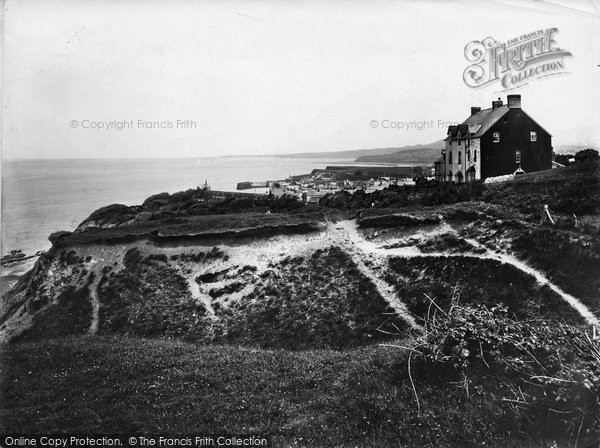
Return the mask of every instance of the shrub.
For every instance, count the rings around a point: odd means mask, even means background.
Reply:
[[[503,382],[499,390],[506,386],[507,396],[500,399],[491,392],[489,399],[498,400],[510,422],[527,434],[548,437],[591,442],[600,436],[600,347],[594,344],[581,328],[563,323],[544,321],[520,321],[510,318],[507,309],[501,306],[487,308],[483,306],[454,306],[446,313],[432,302],[425,323],[425,334],[418,339],[413,352],[415,363],[433,365],[438,378],[443,377],[450,381],[458,379],[468,396],[470,387],[473,392],[485,394],[475,378],[493,377],[495,382]],[[506,424],[501,418],[494,426]]]
[[[60,261],[69,265],[73,265],[78,263],[82,260],[80,258],[74,250],[71,250],[67,252],[65,251],[61,252],[59,259]]]
[[[474,200],[481,197],[484,189],[484,184],[480,181],[475,182],[465,183],[456,185],[456,184],[449,182],[438,183],[435,187],[429,190],[422,200],[424,205],[440,205],[451,204]]]
[[[556,211],[572,214],[573,213],[578,215],[589,214],[593,214],[600,203],[598,192],[599,183],[598,178],[594,179],[581,179],[575,178],[566,182],[558,189],[555,201],[550,203]]]
[[[595,161],[599,159],[599,155],[598,151],[590,148],[586,148],[588,149],[581,150],[576,153],[574,157],[577,163],[590,163]]]
[[[88,285],[85,285],[78,289],[74,286],[68,287],[55,298],[51,303],[37,311],[33,316],[33,325],[26,330],[13,341],[30,341],[60,337],[76,334],[83,334],[87,332],[91,324],[92,318],[92,306],[89,297]]]
[[[574,156],[567,154],[555,154],[554,159],[555,162],[565,166],[567,166],[570,164],[569,159]]]
[[[98,209],[91,214],[87,219],[83,221],[85,223],[90,221],[94,221],[106,223],[113,223],[125,221],[134,217],[136,213],[136,208],[127,206],[122,204],[112,204]]]
[[[162,262],[167,263],[168,261],[167,255],[162,253],[154,253],[149,255],[145,258],[150,261],[153,260],[154,260]]]
[[[295,196],[285,195],[277,198],[270,198],[269,202],[267,206],[270,210],[277,211],[289,211],[299,209],[303,207],[302,202],[298,200]]]
[[[140,252],[136,246],[126,252],[123,259],[123,262],[127,270],[135,270],[137,266],[143,258]]]

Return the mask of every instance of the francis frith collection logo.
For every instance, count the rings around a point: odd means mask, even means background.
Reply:
[[[463,78],[466,85],[472,88],[476,88],[499,82],[504,90],[510,90],[541,78],[566,73],[565,57],[572,56],[571,52],[557,46],[556,37],[557,27],[539,30],[514,38],[502,43],[497,41],[493,37],[488,37],[480,41],[473,41],[466,45],[464,51],[465,58],[471,63],[464,71]]]

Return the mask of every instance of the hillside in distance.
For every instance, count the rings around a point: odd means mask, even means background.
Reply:
[[[412,147],[404,147],[395,152],[389,153],[372,153],[363,155],[357,158],[355,162],[384,163],[403,163],[426,164],[430,164],[440,157],[440,151],[444,146],[444,140],[424,145],[416,145]],[[554,152],[558,154],[573,154],[590,146],[589,145],[575,144],[569,145],[558,145],[554,147]]]
[[[579,143],[580,144],[559,144],[553,146],[553,151],[557,154],[565,154],[565,155],[569,154],[573,155],[579,151],[583,150],[587,148],[593,148],[593,146]]]
[[[356,158],[356,162],[385,163],[407,163],[430,164],[440,157],[440,152],[444,145],[443,140],[429,145],[419,145],[413,148],[405,149],[390,154],[366,155]]]
[[[282,155],[278,157],[289,158],[317,158],[330,159],[335,158],[354,159],[361,162],[389,162],[388,156],[394,155],[394,158],[401,158],[400,154],[404,154],[408,155],[400,162],[412,163],[410,162],[421,162],[425,160],[432,162],[437,156],[433,157],[432,153],[438,154],[444,145],[443,140],[427,144],[409,145],[401,147],[378,148],[354,150],[319,152],[307,152]],[[362,160],[365,158],[377,158],[382,156],[382,160]]]
[[[431,164],[440,157],[440,151],[444,146],[444,139],[427,144],[409,145],[401,147],[379,148],[356,150],[317,152],[305,152],[277,156],[284,158],[306,158],[329,159],[353,159],[357,162],[372,163],[393,163],[416,164],[426,165]],[[584,149],[590,145],[574,144],[570,145],[555,145],[554,152],[558,154],[574,154],[578,151]]]

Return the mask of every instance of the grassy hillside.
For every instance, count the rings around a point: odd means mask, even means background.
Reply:
[[[176,337],[203,343],[220,343],[227,342],[269,348],[304,349],[313,348],[340,348],[372,344],[392,337],[377,328],[382,328],[394,331],[407,328],[406,324],[383,299],[369,278],[359,271],[349,255],[337,247],[319,249],[306,255],[282,258],[279,262],[272,260],[264,271],[253,265],[231,264],[227,253],[217,247],[205,252],[171,250],[172,256],[158,252],[148,253],[134,245],[124,253],[122,264],[105,263],[100,271],[89,273],[91,260],[87,260],[74,250],[60,252],[50,269],[63,274],[55,290],[42,285],[43,296],[35,296],[26,304],[33,313],[32,325],[12,341],[33,341],[74,334],[86,334],[92,323],[92,295],[96,296],[99,305],[97,329],[98,334],[119,334],[152,337]],[[192,294],[189,284],[191,279],[205,295]],[[198,276],[191,272],[192,268],[204,273]]]
[[[424,318],[430,309],[431,302],[427,297],[434,298],[437,306],[447,312],[453,304],[453,300],[458,300],[461,304],[482,305],[490,307],[501,304],[507,307],[509,313],[521,319],[552,318],[560,315],[567,321],[573,323],[579,322],[579,315],[547,287],[537,284],[534,278],[519,271],[512,266],[489,260],[475,261],[467,257],[456,256],[439,259],[439,257],[425,257],[408,260],[394,257],[390,262],[390,270],[387,275],[390,283],[395,285],[398,294],[409,307],[413,313]]]
[[[430,148],[435,147],[441,149],[443,146],[443,139],[429,144],[408,145],[400,147],[366,149],[322,152],[313,152],[297,153],[286,155],[281,155],[278,157],[289,158],[314,158],[333,159],[337,158],[342,159],[351,159],[374,156],[383,156],[400,152],[415,150],[419,151],[423,148]]]
[[[377,329],[406,332],[407,325],[385,301],[377,291],[371,280],[359,271],[346,252],[336,247],[331,247],[324,250],[318,250],[309,257],[288,257],[261,276],[252,292],[229,308],[220,307],[217,314],[223,318],[226,341],[268,347],[295,349],[320,348],[340,348],[369,344],[388,339],[388,335]]]
[[[0,432],[155,433],[265,434],[282,447],[588,447],[600,441],[600,345],[590,340],[588,326],[567,302],[561,288],[600,317],[600,256],[600,191],[597,165],[535,173],[504,184],[454,185],[421,180],[416,187],[398,186],[372,193],[326,195],[320,205],[304,208],[294,201],[211,194],[200,190],[152,196],[139,207],[111,206],[96,211],[74,233],[56,236],[56,245],[3,301],[0,330],[9,326],[12,343],[0,345]],[[548,204],[557,224],[539,224],[541,205]]]
[[[416,352],[396,347],[369,347],[344,350],[275,351],[219,345],[205,346],[172,340],[119,337],[79,337],[3,346],[0,356],[2,366],[0,432],[42,433],[47,432],[106,433],[204,433],[261,434],[271,437],[275,446],[332,447],[438,446],[443,447],[522,447],[565,446],[577,438],[584,447],[598,436],[598,405],[591,394],[600,391],[600,372],[593,373],[593,363],[600,363],[600,352],[590,352],[579,329],[555,324],[542,331],[502,316],[502,312],[462,309],[451,318],[432,321],[430,336],[421,342],[410,340],[398,341],[400,346],[415,346]],[[566,379],[566,383],[550,379],[554,377]],[[505,336],[495,326],[508,330]]]
[[[440,157],[442,146],[438,144],[433,146],[423,145],[422,147],[398,151],[393,153],[377,155],[367,155],[361,156],[356,159],[357,162],[386,163],[411,163],[428,165],[432,163]]]

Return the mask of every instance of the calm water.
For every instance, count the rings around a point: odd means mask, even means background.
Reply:
[[[47,236],[58,230],[71,230],[99,207],[114,203],[130,205],[140,204],[150,195],[162,192],[170,193],[200,186],[206,179],[213,190],[234,191],[239,181],[261,181],[286,178],[291,174],[309,173],[313,168],[324,168],[326,164],[347,162],[339,159],[334,161],[305,159],[265,158],[146,159],[142,160],[62,160],[4,161],[2,167],[2,191],[1,254],[6,254],[12,249],[22,249],[27,255],[50,248]]]

